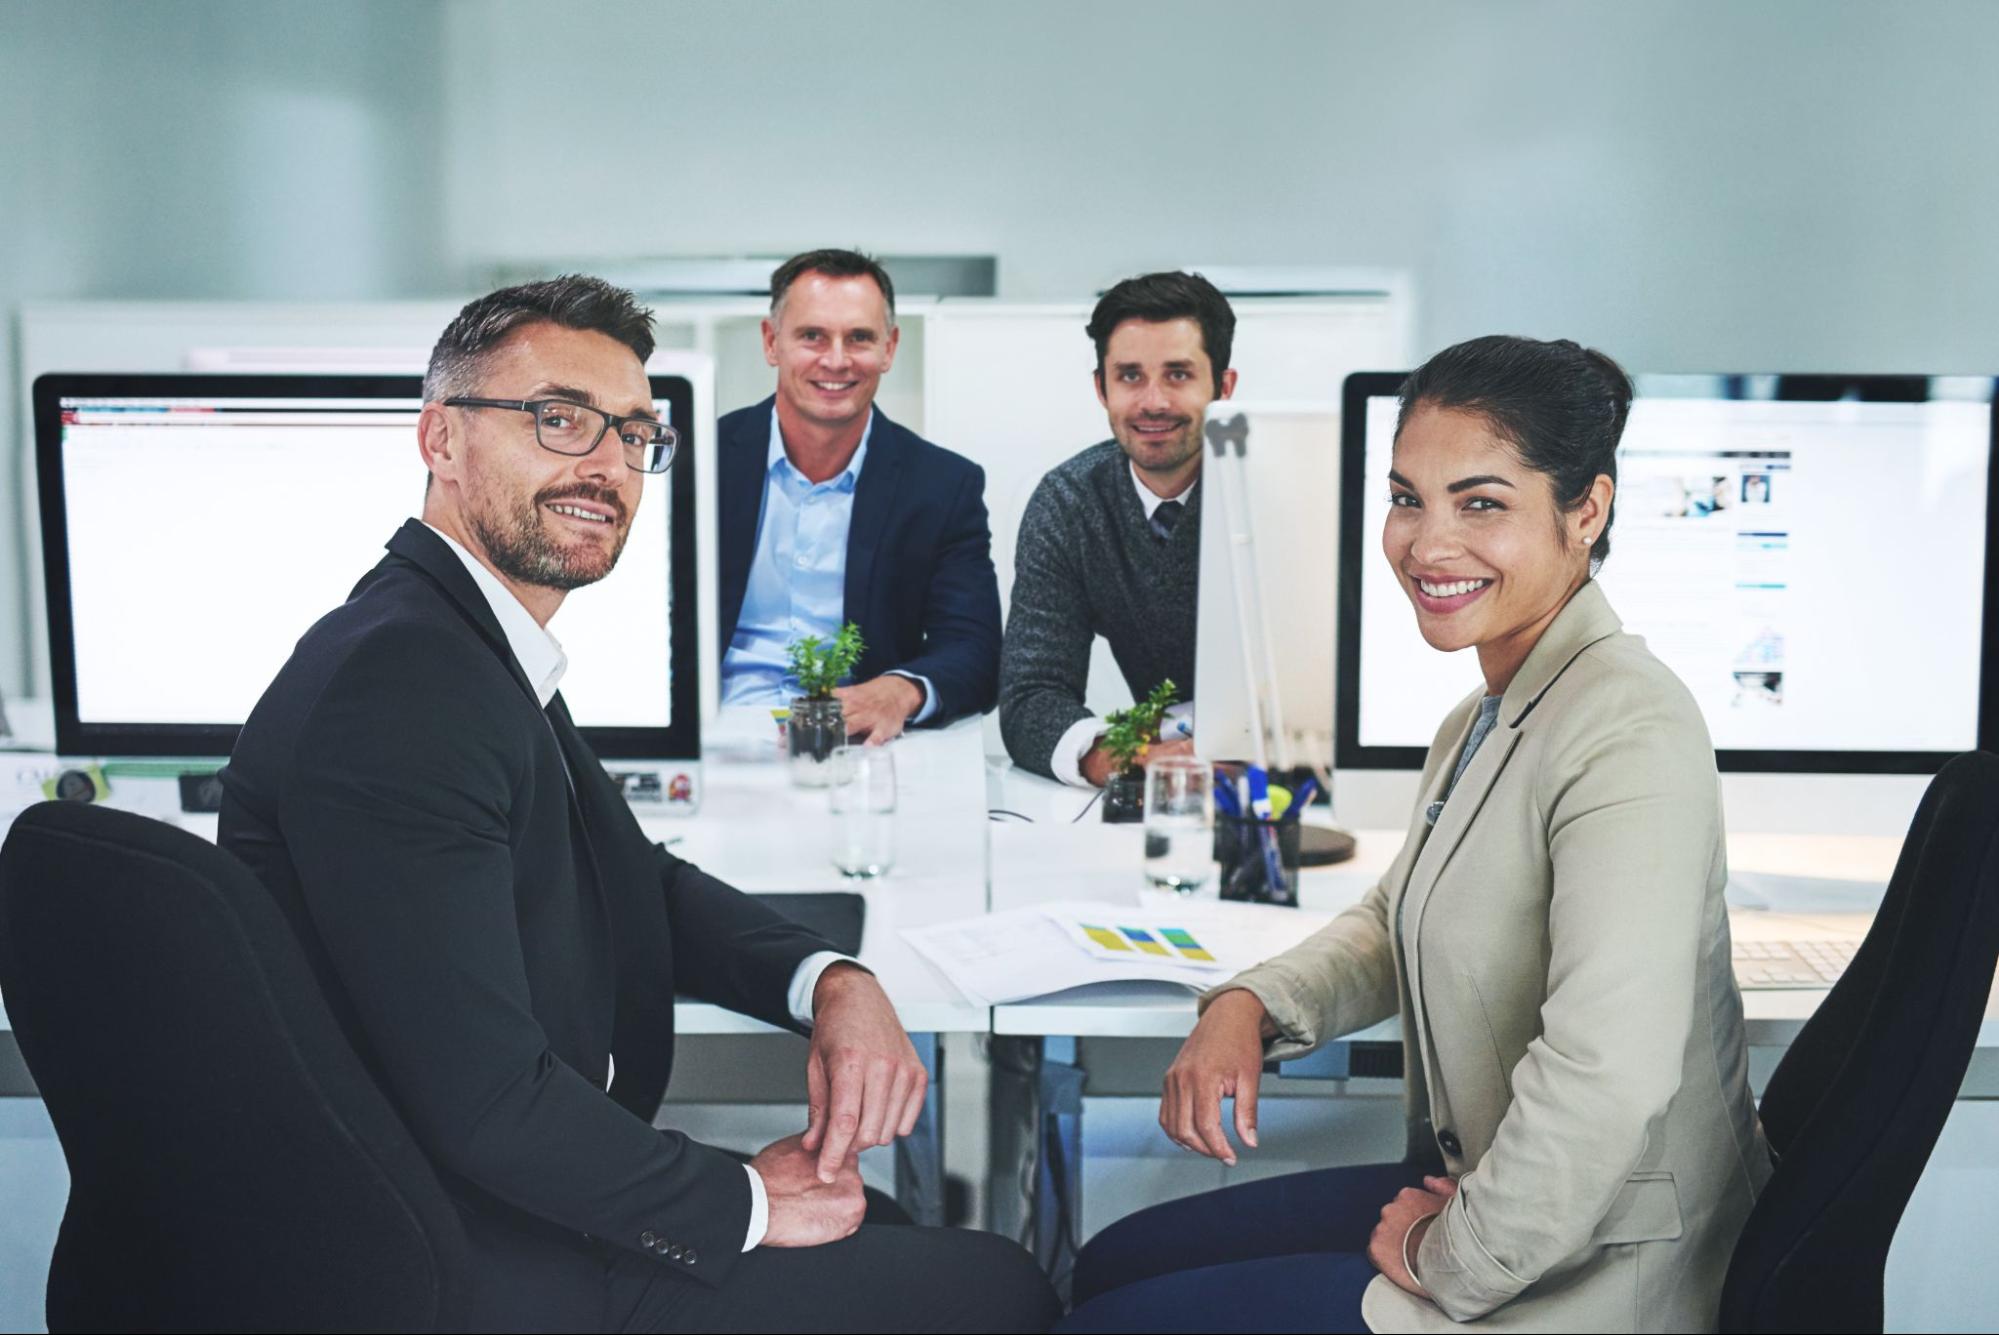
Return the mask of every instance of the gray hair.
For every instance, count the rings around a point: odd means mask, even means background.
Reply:
[[[793,284],[808,273],[816,273],[832,278],[868,277],[875,283],[884,300],[888,330],[896,328],[894,287],[888,272],[875,258],[857,250],[824,248],[795,255],[781,264],[772,274],[770,288],[770,307],[773,320],[780,320],[783,305]]]
[[[651,311],[639,304],[633,293],[596,277],[572,274],[501,289],[468,303],[443,331],[432,351],[422,385],[425,403],[476,391],[489,354],[519,328],[542,321],[570,329],[602,333],[631,349],[643,365],[655,349]]]

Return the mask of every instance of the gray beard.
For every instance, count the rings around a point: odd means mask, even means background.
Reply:
[[[597,582],[612,572],[629,535],[629,526],[619,532],[608,562],[598,571],[579,562],[549,535],[537,500],[531,500],[511,516],[512,523],[503,526],[482,515],[471,516],[472,529],[495,567],[505,576],[518,583],[566,592]]]

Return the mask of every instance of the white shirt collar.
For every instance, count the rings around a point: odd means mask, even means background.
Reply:
[[[857,484],[870,441],[874,412],[870,406],[864,429],[854,453],[843,471],[827,481],[839,489],[851,492]],[[773,403],[767,459],[767,471],[775,468],[781,460],[791,467],[783,439],[776,407]]]
[[[1151,490],[1142,480],[1135,466],[1128,461],[1128,467],[1133,485],[1143,508],[1148,524],[1158,507],[1168,500],[1183,502],[1199,483],[1199,474],[1179,493],[1171,497],[1161,497]]]
[[[545,709],[558,688],[567,666],[566,654],[558,640],[541,625],[498,577],[459,543],[440,530],[425,523],[459,557],[485,597],[506,638],[514,658],[534,688],[539,705]]]

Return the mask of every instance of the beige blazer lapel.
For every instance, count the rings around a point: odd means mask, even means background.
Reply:
[[[1430,894],[1518,743],[1522,723],[1556,679],[1590,645],[1621,630],[1621,624],[1593,579],[1581,585],[1538,641],[1503,695],[1498,721],[1450,795],[1413,866],[1403,893],[1408,905],[1401,912],[1412,944],[1420,938],[1422,917]],[[1476,714],[1475,706],[1448,758],[1423,799],[1426,807],[1441,797]],[[1419,1021],[1422,1005],[1420,950],[1411,950],[1405,967]]]

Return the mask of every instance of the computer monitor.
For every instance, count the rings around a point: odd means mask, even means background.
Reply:
[[[64,755],[225,757],[244,719],[310,625],[344,600],[398,527],[422,508],[426,473],[414,438],[421,383],[417,376],[54,374],[38,377],[33,390],[56,744]],[[683,433],[669,472],[651,478],[614,574],[569,594],[551,626],[570,660],[561,692],[598,754],[607,758],[694,760],[700,753],[691,386],[682,376],[653,376],[660,414]]]
[[[1340,514],[1339,406],[1335,403],[1223,401],[1208,406],[1201,490],[1201,544],[1196,641],[1195,747],[1211,759],[1246,760],[1256,757],[1256,722],[1261,724],[1268,764],[1328,771],[1333,758],[1335,632],[1334,590]]]
[[[1995,535],[1994,380],[1982,377],[1641,376],[1621,446],[1610,555],[1598,579],[1622,622],[1683,680],[1702,707],[1723,771],[1912,774],[1932,772],[1952,754],[1999,742],[1999,667],[1990,648],[1999,610],[1999,536]],[[1379,548],[1402,373],[1359,373],[1345,381],[1338,756],[1342,768],[1417,769],[1444,713],[1481,682],[1474,650],[1442,655],[1420,639],[1412,610]]]

